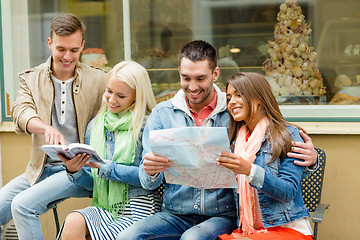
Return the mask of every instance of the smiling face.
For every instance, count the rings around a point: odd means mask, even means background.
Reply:
[[[203,107],[209,104],[212,100],[214,96],[213,84],[217,79],[219,75],[219,69],[216,67],[214,71],[210,69],[208,60],[192,61],[188,58],[184,57],[181,61],[179,68],[180,80],[181,86],[189,102],[191,108],[196,112],[200,112]]]
[[[113,113],[118,113],[123,111],[127,109],[135,102],[136,96],[136,91],[128,86],[125,82],[119,80],[114,76],[113,76],[109,79],[107,88],[105,94],[105,98],[107,102],[109,111]]]
[[[79,30],[74,33],[70,35],[63,36],[59,36],[55,34],[50,38],[48,40],[48,44],[49,48],[52,52],[53,61],[52,65],[52,69],[53,75],[57,78],[61,80],[67,80],[73,77],[76,63],[79,61],[80,54],[83,49],[85,41],[83,41],[82,34],[80,30]]]
[[[251,99],[251,104],[246,101],[244,97],[240,94],[232,84],[227,85],[227,94],[228,110],[231,115],[236,122],[244,121],[248,127],[251,133],[256,125],[262,117],[262,113],[260,102],[257,100]]]
[[[235,121],[245,121],[245,123],[248,119],[249,114],[248,107],[245,102],[243,98],[241,96],[231,84],[229,84],[227,88],[227,96],[228,106],[228,110]]]

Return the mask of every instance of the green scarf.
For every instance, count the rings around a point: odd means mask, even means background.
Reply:
[[[134,161],[136,146],[133,136],[133,129],[130,129],[132,115],[130,111],[126,111],[120,119],[117,114],[107,111],[104,115],[96,118],[92,128],[92,132],[90,140],[90,144],[98,153],[103,159],[106,159],[106,143],[105,128],[112,132],[117,131],[115,142],[115,148],[112,160],[119,164],[132,165]],[[93,198],[92,205],[107,210],[116,221],[120,210],[123,215],[124,206],[125,207],[129,200],[128,195],[128,184],[104,179],[98,177],[98,168],[92,168],[93,182]]]

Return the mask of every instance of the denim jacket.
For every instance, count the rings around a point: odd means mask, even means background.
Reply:
[[[297,159],[286,157],[282,162],[279,158],[270,164],[265,164],[271,160],[272,155],[271,146],[266,134],[261,147],[254,162],[255,171],[254,176],[250,183],[250,185],[258,190],[258,196],[262,217],[262,221],[265,228],[277,226],[289,223],[297,219],[305,217],[309,217],[309,210],[305,207],[302,196],[301,181],[304,168],[293,163]],[[292,141],[304,142],[299,134],[299,130],[295,126],[288,125],[287,128],[291,133]]]
[[[165,183],[165,187],[163,197],[162,211],[171,212],[175,214],[193,214],[209,216],[219,216],[236,217],[236,207],[232,189],[200,189],[182,185],[170,184]],[[152,151],[149,143],[149,131],[153,130],[175,128],[181,127],[196,126],[194,119],[191,115],[185,99],[185,95],[183,90],[179,90],[177,94],[171,99],[157,105],[153,110],[148,119],[144,130],[143,141],[143,148],[144,146],[143,156],[147,153]],[[222,127],[228,127],[229,121],[229,117],[226,108],[226,97],[214,83],[214,87],[217,93],[217,104],[215,109],[203,123],[203,126]],[[142,163],[140,166],[140,180],[143,187],[147,189],[156,189],[160,185],[164,178],[163,172],[154,176],[149,176],[145,171]]]
[[[141,140],[142,132],[139,134],[140,138],[139,142],[137,145],[134,162],[132,166],[128,166],[120,164],[116,164],[113,160],[104,160],[106,164],[101,164],[98,172],[98,176],[103,179],[127,183],[129,186],[129,197],[133,197],[148,194],[154,191],[142,188],[139,178],[139,165],[141,161],[142,147]],[[84,166],[81,170],[73,174],[68,174],[69,179],[73,182],[87,189],[92,190],[93,186],[93,178],[90,167]],[[109,131],[106,128],[106,159],[112,159],[114,152],[115,141],[114,138],[114,133]],[[90,143],[90,139],[92,126],[94,122],[93,118],[88,125],[86,130],[85,141],[86,145]]]

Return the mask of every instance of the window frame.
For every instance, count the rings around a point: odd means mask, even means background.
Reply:
[[[1,93],[1,107],[0,105],[1,111],[0,122],[5,121],[11,121],[11,117],[6,115],[6,104],[7,102],[5,90],[4,71],[4,63],[3,44],[3,37],[2,30],[3,30],[2,14],[1,9],[2,11],[2,4],[0,1],[0,84],[1,90],[0,95]]]
[[[360,122],[360,105],[279,105],[281,111],[286,120],[292,122]]]

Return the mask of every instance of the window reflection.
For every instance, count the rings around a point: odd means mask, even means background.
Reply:
[[[219,59],[218,64],[221,70],[220,77],[217,83],[223,90],[228,77],[239,71],[254,71],[264,74],[263,62],[272,56],[269,52],[269,42],[276,37],[275,27],[279,22],[277,18],[284,0],[235,1],[231,0],[130,0],[131,58],[145,66],[148,70],[151,78],[154,92],[159,102],[171,98],[180,87],[177,69],[177,54],[184,44],[195,39],[202,39],[208,41],[218,49]],[[273,88],[280,104],[306,105],[323,104],[360,104],[360,30],[359,26],[360,12],[360,2],[356,0],[343,1],[329,0],[298,0],[304,19],[311,29],[308,45],[312,52],[316,52],[316,63],[327,91],[323,96],[320,92],[326,89],[318,85],[318,91],[308,91],[300,96],[299,92],[290,89],[298,83],[294,80],[288,87],[288,92]],[[100,54],[102,68],[108,70],[118,62],[124,60],[123,19],[122,1],[112,0],[41,0],[26,1],[12,1],[12,5],[28,4],[29,50],[25,46],[17,46],[17,52],[29,52],[30,67],[34,67],[45,61],[50,53],[47,46],[47,37],[49,33],[49,24],[52,18],[61,12],[72,12],[85,22],[87,28],[85,49],[89,49],[84,59],[91,59],[90,54]],[[9,105],[14,101],[17,86],[12,77],[6,77],[5,88]],[[19,59],[26,59],[17,54],[12,58],[6,58],[5,61],[12,61],[11,65],[14,77],[19,71]],[[13,14],[12,25],[21,24],[21,29],[28,25],[16,21]],[[300,74],[300,70],[293,64],[290,72]],[[299,76],[301,84],[312,79],[305,79],[309,76]],[[7,72],[11,68],[7,62]],[[302,59],[303,65],[308,59]],[[6,110],[6,103],[1,106]],[[287,52],[280,47],[279,51]],[[282,59],[284,64],[286,59]]]

